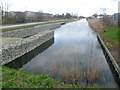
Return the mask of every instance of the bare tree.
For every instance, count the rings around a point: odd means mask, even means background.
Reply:
[[[104,16],[105,14],[106,16],[106,8],[100,8],[100,9]]]
[[[73,16],[69,13],[66,13],[66,16],[65,17],[69,19]]]
[[[8,0],[7,1],[5,0],[4,2],[1,0],[1,4],[0,9],[1,7],[1,15],[3,22],[3,23],[7,23],[9,21],[7,20],[9,16],[8,17],[9,13],[8,14],[9,5]]]
[[[24,12],[16,12],[14,18],[15,18],[17,23],[22,23],[26,22],[26,13]]]
[[[103,19],[103,24],[104,26],[108,26],[113,25],[113,21],[112,18],[106,15],[107,16],[103,16],[102,21]]]
[[[106,8],[100,8],[100,9],[103,14],[103,18],[102,19],[104,27],[105,26],[112,25],[112,23],[111,19],[106,13]]]
[[[43,12],[39,11],[37,12],[36,13],[36,21],[43,21]]]
[[[99,15],[96,13],[92,15],[95,17],[97,17]]]

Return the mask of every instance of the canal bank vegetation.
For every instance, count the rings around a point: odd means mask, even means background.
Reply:
[[[120,47],[119,44],[119,40],[120,38],[118,34],[119,32],[118,31],[120,27],[120,25],[118,21],[117,20],[119,19],[115,19],[111,17],[111,18],[106,16],[106,17],[100,19],[96,18],[92,19],[88,19],[88,21],[90,25],[93,29],[94,30],[99,33],[100,33],[100,35],[102,38],[105,44],[108,48],[111,53],[115,59],[117,63],[119,66],[120,68],[120,62],[118,56],[118,48]]]
[[[56,14],[54,15],[50,13],[45,13],[41,10],[37,11],[9,11],[9,6],[8,8],[9,4],[8,2],[1,2],[1,12],[2,24],[5,24],[3,25],[8,24],[19,24],[24,23],[37,22],[50,21],[54,20],[69,19],[78,18],[78,15],[77,14],[69,13]],[[81,18],[83,18],[82,16]]]
[[[50,72],[51,74],[49,76],[45,73],[44,73],[41,75],[37,75],[37,71],[34,71],[33,74],[31,74],[27,72],[24,71],[24,68],[20,70],[12,69],[14,68],[9,68],[5,66],[2,66],[2,88],[98,88],[94,85],[96,84],[96,80],[98,79],[99,75],[99,73],[93,68],[92,67],[85,71],[86,72],[81,72],[80,66],[80,62],[79,60],[75,60],[71,66],[71,68],[65,64],[69,62],[59,61],[55,62],[57,63],[51,65],[50,68]],[[83,85],[80,85],[79,82],[82,78],[82,80],[84,79],[87,83]],[[59,79],[53,79],[59,72],[60,74]],[[59,80],[61,81],[58,81]]]
[[[9,31],[18,29],[29,28],[41,25],[44,25],[57,23],[67,23],[79,20],[77,19],[67,19],[65,20],[52,22],[47,22],[39,24],[29,25],[16,27],[10,28],[1,29],[0,31],[4,31],[2,32],[6,31]]]
[[[65,84],[62,82],[52,79],[51,77],[44,74],[40,75],[41,76],[37,75],[34,75],[26,72],[22,70],[17,70],[9,68],[5,66],[2,66],[2,88],[96,88],[94,87],[87,87],[79,85],[71,84]]]
[[[114,26],[108,26],[105,28],[105,32],[100,35],[104,38],[104,42],[105,41],[107,46],[108,46],[109,49],[111,49],[115,46],[112,45],[118,46],[116,45],[118,45],[118,27]],[[107,41],[108,41],[108,42],[107,43]],[[113,43],[114,43],[115,44],[113,44]]]
[[[49,69],[50,67],[50,70],[48,72],[50,71],[50,76],[57,78],[57,77],[60,78],[61,81],[65,83],[76,84],[80,84],[81,81],[84,81],[85,84],[83,85],[88,86],[96,86],[96,82],[99,78],[100,75],[99,74],[100,72],[99,71],[95,69],[95,65],[92,64],[92,63],[88,66],[87,67],[85,71],[82,71],[82,68],[80,67],[81,65],[81,61],[78,59],[74,61],[73,62],[70,67],[67,65],[70,65],[69,61],[65,61],[61,60],[59,62],[59,60],[55,62],[56,63],[50,65]],[[58,75],[60,76],[57,76]]]
[[[44,25],[56,23],[63,23],[67,21],[65,20],[61,21],[51,22],[47,22],[39,24],[30,25],[17,27],[4,29],[1,29],[1,31],[7,31],[19,29],[28,28],[37,26],[42,25]]]
[[[2,42],[0,42],[0,45],[8,43],[17,41],[23,39],[21,38],[14,38],[10,37],[12,38],[5,37],[3,38],[4,37],[0,38],[1,39],[2,39]]]

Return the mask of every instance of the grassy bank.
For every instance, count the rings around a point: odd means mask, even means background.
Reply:
[[[100,35],[102,38],[105,44],[114,58],[115,58],[116,61],[120,68],[120,62],[118,56],[118,48],[120,47],[119,42],[120,38],[118,34],[118,29],[120,29],[116,26],[105,26],[107,27],[103,26],[103,23],[101,19],[88,19],[88,21],[90,25],[93,29],[94,30],[99,33],[100,33]],[[104,28],[101,28],[102,27]]]
[[[56,87],[54,86],[58,84],[62,85],[63,83],[58,82],[54,80],[48,76],[44,75],[44,74],[40,76],[36,75],[33,75],[23,71],[20,71],[13,69],[8,68],[3,66],[2,69],[2,77],[3,75],[2,86],[4,88],[49,88]]]
[[[101,33],[101,37],[103,38],[108,48],[111,49],[115,47],[116,46],[118,46],[118,27],[116,26],[108,26],[105,28],[105,32]]]
[[[51,77],[44,74],[40,75],[41,76],[37,75],[34,75],[26,72],[22,70],[17,70],[13,69],[3,66],[2,67],[2,77],[3,75],[2,80],[2,88],[87,88],[84,86],[69,84],[65,84],[62,82],[52,79]],[[89,88],[95,88],[93,87],[86,87]]]
[[[2,88],[86,88],[85,86],[70,84],[65,84],[62,82],[55,80],[49,76],[48,76],[44,74],[40,75],[41,76],[37,75],[34,75],[29,73],[22,70],[17,70],[13,69],[3,66],[2,67]],[[94,87],[86,87],[89,88],[96,88]],[[72,20],[68,21],[71,22],[71,21]]]
[[[69,19],[67,20],[60,21],[52,22],[47,22],[39,24],[30,25],[17,27],[12,28],[8,28],[0,30],[0,31],[4,31],[2,32],[7,31],[14,30],[18,29],[27,28],[33,27],[41,25],[44,25],[56,23],[67,23],[79,20],[77,19]]]
[[[30,25],[17,27],[4,29],[0,30],[2,31],[7,31],[19,29],[25,28],[36,27],[34,26],[44,25],[56,23],[61,23],[67,21],[65,20],[61,21],[51,22],[49,22],[38,24]]]
[[[1,43],[0,41],[0,45],[3,44],[4,44],[17,41],[22,39],[20,38],[16,38],[12,37],[14,38],[10,37],[12,38],[7,37],[4,37],[0,38],[2,41]]]
[[[89,24],[96,32],[100,33],[104,32],[104,28],[103,23],[101,19],[88,19]]]
[[[104,31],[101,35],[104,37],[106,37],[110,39],[108,40],[117,41],[118,41],[118,27],[116,26],[107,26],[105,29],[105,33]]]

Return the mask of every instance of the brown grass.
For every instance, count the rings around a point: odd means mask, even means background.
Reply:
[[[61,61],[57,60],[59,61],[55,61],[57,62],[55,63],[50,66],[51,74],[52,77],[56,76],[56,74],[59,74],[60,76],[61,81],[63,81],[65,83],[70,83],[74,84],[78,83],[78,82],[80,79],[80,66],[78,62],[75,62],[71,65],[73,66],[68,67],[67,64],[68,63],[70,62]]]
[[[88,85],[89,83],[92,87],[94,85],[96,81],[99,77],[99,72],[93,68],[87,68],[89,69],[85,72],[84,73],[84,78],[86,81],[87,83],[88,81]]]
[[[61,68],[60,76],[61,80],[66,83],[70,83],[77,84],[80,79],[80,69],[78,64],[76,65],[77,64],[73,64],[71,67],[71,69],[68,68],[64,65],[62,69]]]
[[[98,18],[94,19],[88,19],[89,24],[96,32],[100,33],[104,32],[104,28],[103,23],[101,19],[96,19]]]
[[[119,57],[118,53],[119,55],[118,50],[119,52],[118,48],[119,50],[118,45],[118,44],[115,43],[119,43],[108,39],[108,37],[102,37],[102,38],[106,45],[108,45],[110,47],[109,50],[111,54],[112,54],[120,68],[120,62]],[[104,34],[105,28],[104,30],[105,26],[103,26],[103,22],[102,19],[88,19],[89,26],[90,25],[93,29],[93,30],[99,33],[100,33],[100,36],[103,32]]]
[[[80,62],[79,64],[80,61],[79,60],[75,60],[71,66],[72,67],[67,67],[66,63],[69,63],[67,62],[61,61],[57,61],[57,62],[51,65],[51,74],[53,78],[56,74],[59,74],[60,76],[61,81],[63,81],[65,83],[78,84],[81,79],[84,78],[88,84],[89,85],[93,86],[98,78],[99,78],[99,72],[96,70],[94,65],[90,65],[89,68],[88,66],[86,72],[82,73],[79,71],[81,71],[80,68]],[[81,77],[82,76],[84,77]]]

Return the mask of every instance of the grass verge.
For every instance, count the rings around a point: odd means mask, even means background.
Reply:
[[[7,31],[19,29],[28,28],[37,26],[42,25],[50,24],[55,23],[61,23],[67,21],[65,20],[61,21],[51,22],[49,22],[38,24],[30,25],[17,27],[12,28],[8,28],[0,30],[0,31],[4,31],[2,32]]]
[[[52,88],[56,86],[58,84],[61,86],[63,86],[63,83],[59,82],[54,80],[48,76],[43,74],[41,76],[35,75],[33,75],[22,70],[19,71],[19,70],[12,69],[4,66],[2,66],[2,77],[3,75],[2,82],[2,88]]]
[[[116,26],[107,26],[105,30],[107,32],[102,33],[101,35],[104,37],[106,37],[113,41],[118,41],[118,27]]]
[[[42,25],[52,24],[55,23],[67,23],[79,20],[77,19],[69,19],[67,20],[59,21],[53,22],[49,22],[38,24],[30,25],[17,27],[11,28],[1,29],[0,31],[4,31],[2,32],[9,31],[19,29],[28,28],[37,26]]]
[[[2,80],[2,88],[87,88],[84,86],[77,85],[71,84],[65,84],[62,82],[52,79],[51,77],[44,74],[40,75],[41,76],[37,75],[34,75],[26,72],[22,70],[17,70],[9,68],[5,66],[2,66],[2,77],[3,75]],[[94,88],[96,87],[86,87],[88,88]]]
[[[108,26],[105,28],[105,32],[101,33],[101,37],[102,37],[106,45],[109,49],[111,49],[118,46],[119,40],[118,31],[118,27],[116,26]]]
[[[90,19],[92,20],[88,19],[88,21],[90,25],[93,29],[94,30],[98,33],[100,33],[100,35],[104,42],[107,47],[112,55],[115,59],[119,67],[120,67],[120,60],[118,54],[119,54],[118,51],[119,53],[118,49],[120,48],[120,43],[119,45],[120,41],[119,42],[120,38],[118,34],[119,34],[119,31],[120,27],[114,26],[106,26],[108,27],[103,26],[103,23],[101,19],[95,20],[97,19]],[[104,28],[101,28],[102,27]]]
[[[12,37],[14,38],[10,37],[12,38],[3,37],[1,38],[0,39],[2,39],[2,42],[0,42],[0,46],[2,44],[4,44],[17,41],[23,39],[21,38],[16,38]]]

